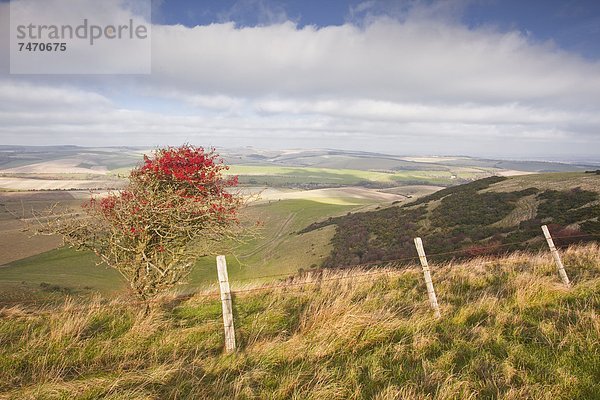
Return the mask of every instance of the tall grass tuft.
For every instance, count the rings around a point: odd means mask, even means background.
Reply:
[[[234,313],[239,350],[232,354],[225,354],[219,298],[201,293],[186,299],[168,298],[148,314],[144,309],[96,298],[84,308],[69,299],[57,309],[31,310],[24,306],[0,309],[0,399],[200,399],[204,398],[279,399],[600,399],[600,248],[596,243],[567,249],[562,256],[574,286],[569,290],[561,284],[549,253],[516,253],[500,258],[479,258],[464,262],[431,266],[442,314],[440,319],[433,318],[419,268],[383,268],[375,272],[358,269],[307,274],[287,282],[294,285],[277,288],[245,287],[246,291],[234,295]]]

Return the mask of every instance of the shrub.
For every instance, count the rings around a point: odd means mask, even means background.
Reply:
[[[129,183],[125,189],[119,192],[112,192],[102,199],[91,198],[84,206],[85,216],[65,218],[55,215],[45,227],[46,231],[61,234],[67,244],[73,247],[92,250],[102,262],[115,269],[122,275],[139,298],[146,300],[179,283],[187,276],[198,257],[214,253],[216,244],[227,238],[234,238],[241,227],[237,212],[244,202],[240,193],[232,193],[226,190],[237,185],[237,177],[225,178],[224,173],[228,168],[213,150],[207,152],[203,148],[185,145],[180,147],[170,147],[156,150],[151,157],[145,156],[143,164],[133,169],[129,176]]]

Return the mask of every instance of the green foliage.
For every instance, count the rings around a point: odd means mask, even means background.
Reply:
[[[594,234],[600,234],[600,221],[596,220],[597,221],[587,221],[582,224],[581,227],[583,231]]]
[[[516,201],[522,197],[536,193],[537,189],[533,188],[517,192],[510,192],[500,193],[488,192],[480,193],[470,187],[466,187],[460,191],[456,191],[451,195],[444,197],[441,201],[441,205],[434,210],[431,217],[435,225],[441,227],[446,226],[450,227],[455,226],[484,226],[497,222],[506,217],[509,213],[515,209]]]
[[[467,184],[444,189],[411,203],[370,212],[356,213],[311,224],[303,232],[309,231],[333,224],[338,227],[332,241],[333,249],[323,265],[329,267],[399,259],[409,259],[416,256],[412,239],[417,236],[423,237],[430,258],[435,261],[489,254],[494,254],[527,247],[538,247],[544,245],[542,241],[531,241],[541,236],[541,224],[548,224],[553,235],[557,235],[556,244],[563,245],[592,239],[581,236],[586,233],[597,233],[600,228],[598,224],[600,205],[594,203],[598,198],[598,193],[577,188],[558,191],[549,189],[541,193],[535,186],[516,191],[492,191],[489,187],[508,178],[490,177]],[[533,218],[503,224],[512,213],[519,212],[519,200],[532,195],[538,207]],[[573,224],[578,224],[578,228],[568,227]],[[435,253],[451,253],[436,256]]]
[[[569,224],[573,221],[585,220],[595,214],[596,216],[600,215],[600,206],[596,205],[584,207],[587,204],[593,202],[598,199],[598,194],[594,192],[582,190],[579,188],[572,188],[574,189],[561,191],[551,190],[545,191],[537,197],[542,200],[538,207],[537,219],[552,219],[553,223],[564,224]]]
[[[507,179],[507,177],[493,176],[486,178],[480,179],[473,182],[462,185],[450,187],[436,192],[430,195],[420,198],[410,204],[413,205],[425,204],[435,200],[439,200],[445,197],[456,193],[460,193],[464,191],[475,192],[488,188],[489,186],[503,181]]]

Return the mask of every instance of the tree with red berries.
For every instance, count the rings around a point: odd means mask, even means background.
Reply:
[[[102,262],[118,271],[126,280],[135,294],[143,300],[149,299],[181,282],[188,275],[198,257],[216,253],[216,245],[227,239],[237,239],[241,228],[238,213],[245,200],[239,193],[231,190],[237,183],[237,177],[227,177],[224,173],[228,168],[214,150],[206,151],[201,147],[185,145],[180,147],[169,147],[156,150],[150,157],[144,156],[143,164],[133,169],[129,176],[129,183],[124,190],[110,193],[105,197],[99,199],[93,198],[84,205],[85,216],[81,218],[53,218],[46,226],[46,231],[62,234],[66,244],[79,249],[88,249],[94,252]]]

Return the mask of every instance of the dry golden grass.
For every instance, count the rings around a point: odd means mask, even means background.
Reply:
[[[600,318],[600,248],[596,243],[567,250],[562,256],[574,285],[570,290],[561,285],[549,253],[517,253],[501,258],[480,258],[465,262],[431,266],[443,318],[434,318],[428,304],[421,273],[418,268],[352,269],[297,277],[274,289],[249,284],[233,296],[238,352],[224,354],[220,299],[208,291],[189,298],[167,296],[146,315],[141,308],[96,298],[86,309],[69,301],[57,309],[48,309],[38,316],[22,305],[0,311],[0,399],[201,399],[206,398],[279,399],[595,399],[600,395]]]

